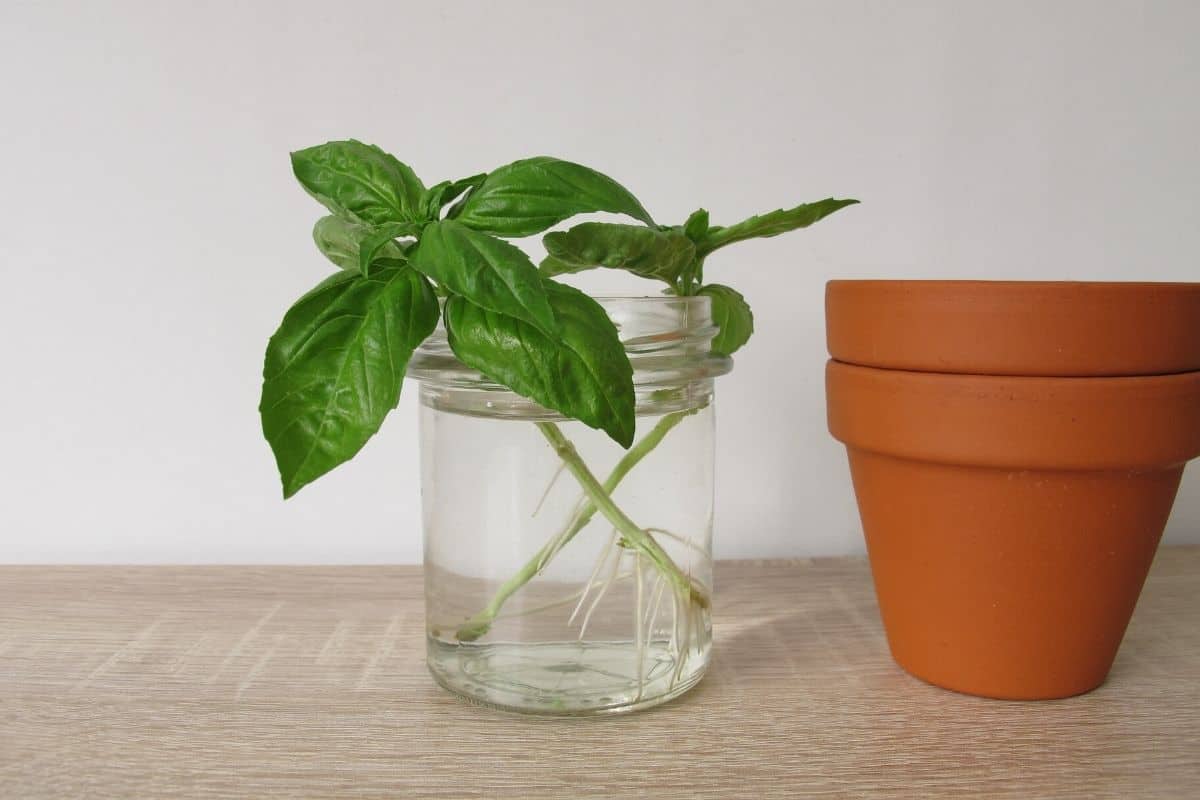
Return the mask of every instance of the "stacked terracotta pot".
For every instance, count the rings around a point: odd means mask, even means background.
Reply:
[[[946,688],[1000,699],[1047,699],[1087,692],[1104,682],[1162,535],[1186,461],[1200,454],[1200,284],[919,281],[833,281],[826,286],[829,430],[846,445],[883,620],[895,660],[913,675]]]

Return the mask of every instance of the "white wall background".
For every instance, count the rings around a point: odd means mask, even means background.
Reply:
[[[717,555],[731,557],[856,552],[861,540],[843,453],[824,431],[822,293],[825,279],[851,277],[932,277],[1195,280],[1200,242],[1200,2],[543,2],[13,3],[0,8],[0,266],[0,339],[4,389],[0,396],[0,562],[394,562],[420,559],[414,391],[357,459],[283,504],[256,413],[262,349],[286,306],[330,269],[308,241],[319,207],[293,183],[287,151],[334,138],[357,137],[392,150],[432,183],[534,154],[554,154],[592,164],[631,186],[660,220],[676,221],[703,204],[718,222],[833,194],[865,201],[806,232],[741,246],[710,264],[710,277],[740,286],[755,308],[759,332],[720,387]],[[1171,541],[1200,541],[1200,468],[1192,467],[1167,534]],[[611,275],[588,289],[648,287]]]

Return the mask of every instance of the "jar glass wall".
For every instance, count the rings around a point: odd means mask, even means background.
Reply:
[[[602,433],[563,417],[486,380],[454,359],[440,330],[415,356],[409,373],[421,380],[421,438],[428,662],[432,675],[445,687],[475,701],[511,710],[553,714],[605,713],[657,704],[681,693],[699,681],[709,661],[712,580],[711,541],[714,457],[713,377],[729,370],[731,361],[708,353],[713,328],[706,297],[601,300],[618,327],[635,372],[637,435],[630,450],[624,450]]]

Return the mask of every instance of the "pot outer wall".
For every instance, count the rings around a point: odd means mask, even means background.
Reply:
[[[826,371],[830,431],[846,445],[882,616],[893,656],[911,674],[947,689],[1002,699],[1050,699],[1083,693],[1103,683],[1114,659],[1164,529],[1186,461],[1200,453],[1200,372],[1141,378],[1036,378],[920,373],[830,363]]]
[[[1182,466],[1147,472],[1072,472],[963,467],[896,458],[850,448],[849,461],[882,616],[893,658],[913,676],[952,690],[1001,699],[1050,699],[1084,693],[1100,685],[1109,672],[1154,556],[1181,478]]]

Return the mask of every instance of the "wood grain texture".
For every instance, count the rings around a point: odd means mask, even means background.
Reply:
[[[902,673],[888,657],[865,561],[853,559],[721,563],[718,570],[714,667],[696,690],[671,704],[637,715],[588,719],[530,719],[473,707],[437,688],[423,669],[422,577],[418,568],[40,568],[0,567],[0,798],[348,797],[529,798],[653,797],[658,798],[926,797],[1195,797],[1200,773],[1200,547],[1161,550],[1109,682],[1091,695],[1058,702],[1012,703],[966,697],[930,687]]]

